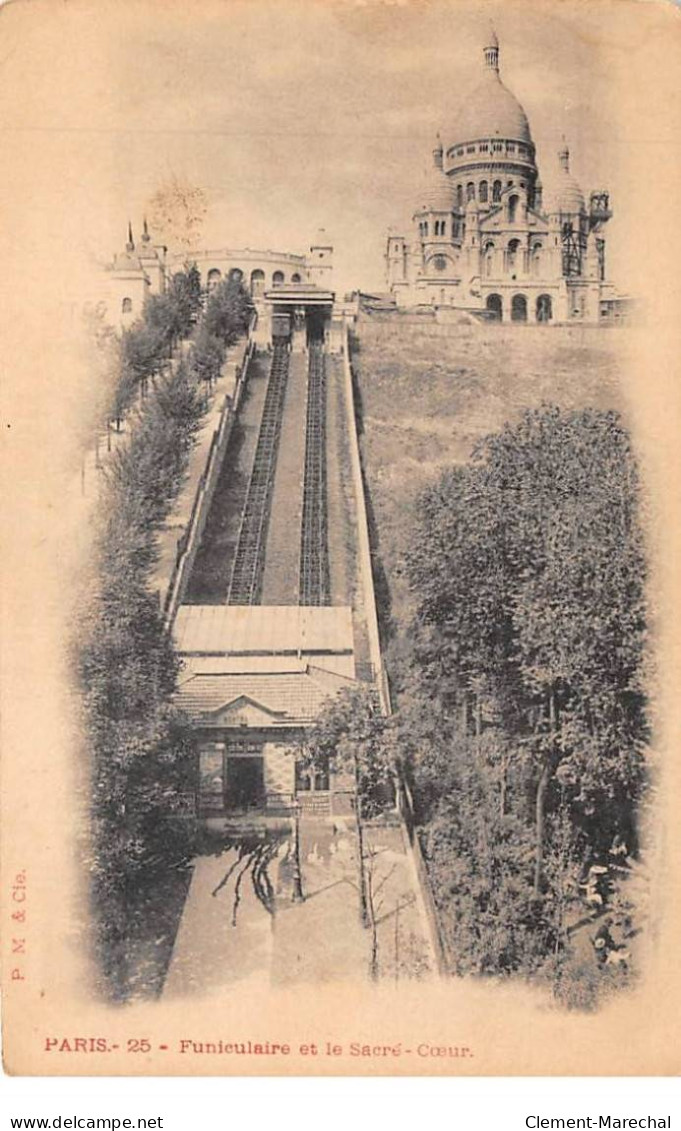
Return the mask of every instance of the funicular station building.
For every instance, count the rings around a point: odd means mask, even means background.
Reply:
[[[196,811],[209,825],[289,818],[293,807],[305,814],[351,816],[354,796],[351,780],[324,767],[309,771],[299,757],[305,734],[329,699],[353,685],[379,686],[381,666],[345,331],[330,282],[331,249],[327,247],[304,279],[266,286],[258,295],[247,360],[234,404],[232,429],[212,496],[202,521],[200,538],[171,626],[182,665],[177,702],[194,724],[198,745]]]

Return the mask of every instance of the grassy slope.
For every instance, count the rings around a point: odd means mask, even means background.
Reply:
[[[359,389],[364,467],[375,519],[374,538],[390,592],[392,617],[403,626],[408,614],[408,595],[401,576],[400,559],[406,545],[419,493],[449,464],[466,461],[476,441],[519,415],[524,409],[548,403],[569,407],[615,408],[626,414],[619,382],[628,342],[626,331],[583,327],[518,327],[491,325],[466,325],[432,329],[364,320],[357,327],[352,361]]]

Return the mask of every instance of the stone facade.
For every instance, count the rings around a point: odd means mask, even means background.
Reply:
[[[523,108],[499,78],[499,45],[494,34],[485,49],[481,80],[468,97],[446,147],[438,137],[431,166],[417,197],[411,236],[388,235],[385,266],[388,286],[399,308],[429,306],[441,310],[466,310],[496,320],[523,322],[578,321],[595,323],[615,300],[612,286],[607,282],[604,227],[611,215],[607,190],[592,191],[588,204],[570,169],[570,155],[566,144],[559,153],[556,174],[549,192],[543,192],[529,123]]]
[[[281,287],[301,285],[330,288],[333,274],[333,248],[323,230],[318,232],[306,255],[269,250],[223,248],[214,250],[200,250],[189,254],[168,254],[167,248],[153,241],[145,220],[141,237],[137,241],[129,224],[126,247],[105,269],[105,303],[108,320],[124,329],[140,316],[146,296],[164,292],[168,278],[182,270],[188,258],[198,266],[204,291],[209,294],[223,279],[235,274],[241,279],[258,306],[264,306],[264,292]]]

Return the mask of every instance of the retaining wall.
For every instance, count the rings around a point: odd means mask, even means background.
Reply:
[[[348,330],[344,326],[341,349],[351,470],[356,501],[356,518],[358,557],[363,594],[370,655],[382,708],[385,714],[391,713],[389,685],[382,659],[376,605],[364,488],[354,406],[352,373],[349,359]]]

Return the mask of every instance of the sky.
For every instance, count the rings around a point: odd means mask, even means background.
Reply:
[[[429,162],[437,130],[446,144],[456,138],[456,115],[481,68],[482,48],[492,19],[501,44],[501,76],[528,112],[543,182],[550,182],[562,136],[570,142],[573,170],[584,191],[610,187],[615,215],[608,232],[612,275],[628,289],[627,228],[632,202],[631,152],[641,144],[641,122],[622,112],[622,92],[631,60],[641,48],[640,23],[605,19],[609,4],[512,2],[313,0],[204,0],[189,5],[172,0],[103,2],[15,0],[0,11],[0,124],[11,189],[22,202],[30,185],[31,208],[19,208],[10,233],[14,242],[65,263],[76,248],[88,263],[103,262],[123,246],[129,217],[137,231],[154,191],[174,177],[203,188],[209,203],[201,243],[206,247],[245,246],[304,252],[320,227],[334,244],[337,289],[381,289],[386,231],[408,231],[418,184]],[[672,118],[653,124],[645,144],[669,145]]]

